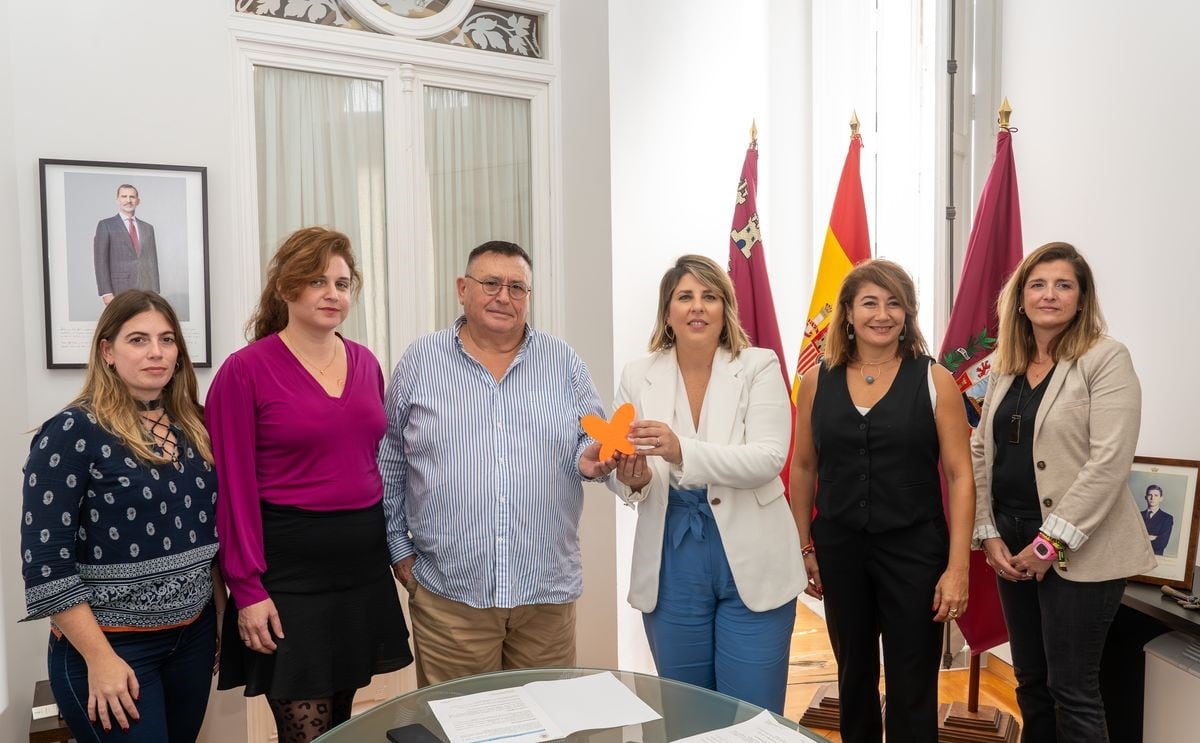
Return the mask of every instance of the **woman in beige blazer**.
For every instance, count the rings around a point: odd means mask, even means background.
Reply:
[[[1156,567],[1149,540],[1127,483],[1139,432],[1140,387],[1127,349],[1106,335],[1091,270],[1082,256],[1069,244],[1057,242],[1040,247],[1022,260],[1003,290],[998,303],[999,332],[994,371],[972,444],[977,496],[975,545],[984,549],[997,576],[1018,681],[1017,698],[1024,721],[1023,741],[1108,741],[1104,708],[1099,689],[1099,664],[1107,630],[1120,603],[1127,577]]]
[[[613,486],[620,497],[638,508],[629,602],[643,612],[647,637],[660,675],[713,689],[782,714],[796,598],[806,585],[800,547],[779,476],[787,454],[790,419],[788,395],[778,357],[771,351],[752,347],[738,320],[737,304],[730,279],[716,263],[702,256],[684,255],[662,276],[658,317],[650,344],[651,355],[628,365],[623,372],[615,404],[633,403],[639,417],[629,434],[639,453],[621,460]]]

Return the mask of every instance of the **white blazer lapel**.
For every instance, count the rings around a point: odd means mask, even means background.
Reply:
[[[636,411],[636,419],[655,420],[671,426],[674,418],[674,409],[677,392],[679,372],[673,349],[660,353],[647,370],[644,381],[644,385],[635,403],[638,407]],[[664,494],[669,480],[669,467],[661,457],[653,456],[646,460],[651,466],[657,480],[664,483]]]
[[[738,407],[745,386],[742,377],[744,368],[740,360],[732,358],[726,349],[719,348],[716,354],[705,400],[706,433],[710,441],[718,443],[727,443],[731,441]]]

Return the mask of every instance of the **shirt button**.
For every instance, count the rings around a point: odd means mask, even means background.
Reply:
[[[1045,498],[1042,502],[1043,506],[1047,508],[1049,508],[1053,506],[1053,500],[1050,498]]]
[[[858,449],[858,454],[860,455],[864,455],[866,454],[866,450],[865,448],[862,448]]]
[[[718,505],[721,503],[721,499],[719,497],[715,497],[710,501],[711,505]]]
[[[1036,464],[1037,469],[1042,470],[1046,469],[1046,465],[1045,461],[1039,460]]]
[[[858,479],[861,481],[865,481],[867,479],[867,475],[864,473],[865,474],[860,474]]]
[[[860,500],[859,502],[859,506],[862,507],[866,507],[867,505],[867,501],[865,500]]]
[[[860,423],[858,427],[860,431],[861,430],[865,430],[867,427],[866,423]]]

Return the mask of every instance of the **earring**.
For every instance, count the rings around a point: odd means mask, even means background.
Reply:
[[[906,337],[906,327],[902,328],[901,332],[899,335],[898,340],[901,342],[905,341]]]
[[[1025,313],[1023,306],[1018,306],[1018,314],[1024,315]]]
[[[855,336],[854,329],[852,324],[848,323],[846,327],[846,331],[848,339],[852,341],[855,340]]]
[[[675,341],[675,334],[673,328],[669,325],[665,326],[664,334],[667,340],[672,343]]]

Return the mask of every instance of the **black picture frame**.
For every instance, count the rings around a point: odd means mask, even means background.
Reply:
[[[133,185],[140,199],[135,215],[141,237],[137,257],[150,256],[156,261],[152,271],[139,273],[140,278],[152,274],[157,285],[136,287],[157,290],[176,310],[195,367],[211,367],[211,351],[207,195],[207,168],[198,166],[54,159],[39,159],[43,248],[43,280],[45,311],[46,365],[49,369],[82,368],[87,364],[92,335],[104,304],[100,292],[104,285],[120,286],[109,278],[109,240],[103,223],[117,216],[116,196],[120,185]]]

